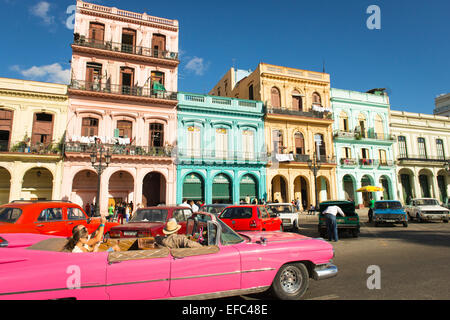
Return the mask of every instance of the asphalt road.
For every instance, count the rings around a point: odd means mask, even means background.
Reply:
[[[309,289],[303,298],[307,300],[414,300],[450,299],[450,223],[435,222],[429,223],[410,222],[407,228],[400,225],[390,225],[375,227],[367,222],[366,211],[361,211],[361,232],[358,238],[342,235],[338,242],[331,242],[335,250],[336,255],[333,262],[340,269],[337,277],[320,281],[315,281],[311,279]],[[299,233],[313,237],[318,237],[317,226],[317,217],[309,216],[301,216],[301,226]],[[240,297],[245,300],[262,299],[266,297],[251,297]],[[376,280],[375,275],[380,275]]]

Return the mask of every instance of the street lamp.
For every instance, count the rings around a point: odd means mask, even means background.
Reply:
[[[317,180],[317,176],[319,169],[320,171],[321,163],[319,159],[317,159],[317,155],[316,152],[314,152],[312,161],[311,158],[307,160],[308,166],[310,170],[312,170],[314,176],[315,194],[315,210],[318,210],[318,195]]]
[[[95,216],[100,216],[100,210],[99,206],[101,178],[101,175],[103,172],[109,165],[111,161],[111,155],[108,148],[105,154],[105,149],[102,144],[96,138],[94,149],[90,155],[92,165],[96,171],[98,177],[97,190],[97,194],[95,206]]]
[[[444,167],[448,174],[449,172],[450,174],[450,159],[448,160],[447,160],[444,166]]]

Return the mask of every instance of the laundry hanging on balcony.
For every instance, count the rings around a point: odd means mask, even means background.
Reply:
[[[294,157],[293,154],[289,153],[291,154],[276,154],[276,159],[280,162],[285,162],[294,161]]]
[[[152,90],[155,92],[162,91],[162,92],[166,92],[166,91],[165,87],[161,84],[159,82],[155,81],[154,83],[153,81],[153,86]]]

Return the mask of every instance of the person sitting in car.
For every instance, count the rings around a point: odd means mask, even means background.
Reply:
[[[163,237],[157,237],[156,242],[160,245],[173,249],[180,248],[194,248],[201,247],[203,246],[199,243],[188,239],[186,235],[176,233],[180,230],[181,226],[177,223],[176,219],[173,218],[168,220],[162,232],[167,236]]]

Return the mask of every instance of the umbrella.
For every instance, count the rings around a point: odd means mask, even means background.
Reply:
[[[375,186],[366,186],[362,187],[356,190],[356,192],[371,192],[384,191],[384,188]]]

